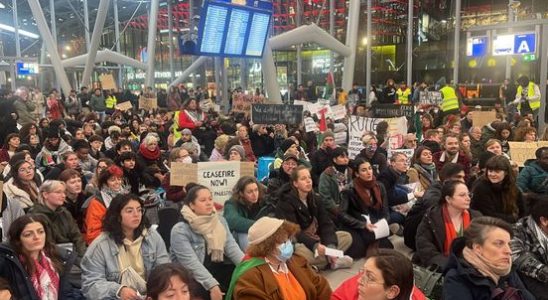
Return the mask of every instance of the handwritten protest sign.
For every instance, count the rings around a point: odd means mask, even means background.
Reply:
[[[389,136],[403,136],[407,134],[407,119],[404,117],[383,119],[381,118],[370,118],[354,116],[350,116],[349,129],[349,136],[348,147],[349,157],[353,159],[364,147],[361,138],[365,132],[371,131],[376,132],[376,128],[379,123],[383,121],[389,122],[388,131]]]
[[[539,148],[538,143],[515,142],[508,142],[510,149],[511,159],[515,162],[521,167],[524,166],[525,161],[529,159],[535,159],[535,151]]]
[[[404,116],[409,118],[413,117],[414,113],[414,105],[407,105],[385,104],[375,104],[373,107],[374,116],[378,118],[384,118],[399,117]]]
[[[253,104],[251,111],[251,119],[254,124],[298,124],[302,123],[303,113],[303,107],[300,105],[269,104]]]
[[[319,131],[319,129],[316,123],[313,118],[309,117],[308,117],[304,119],[304,123],[306,132],[312,132]]]
[[[110,90],[112,89],[117,90],[117,86],[113,76],[112,74],[101,74],[99,77],[102,89],[106,90]]]
[[[443,99],[441,94],[440,92],[432,91],[424,91],[419,93],[419,102],[420,104],[431,105],[440,105]]]
[[[408,164],[410,165],[411,163],[412,158],[414,154],[415,149],[389,149],[387,152],[387,157],[388,163],[392,157],[395,153],[402,153],[406,155]]]
[[[495,120],[496,120],[496,112],[494,111],[473,111],[472,114],[472,122],[473,126],[477,126],[481,128]]]
[[[226,162],[201,162],[196,164],[172,163],[171,168],[170,185],[183,186],[190,182],[194,182],[205,186],[209,188],[212,194],[214,200],[218,203],[222,204],[231,197],[233,188],[241,176],[254,176],[254,163],[250,162],[224,161]]]
[[[336,106],[331,106],[331,115],[334,120],[338,120],[343,119],[345,118],[347,114],[346,107],[343,105],[334,105]]]
[[[116,105],[116,109],[121,110],[119,111],[124,111],[131,110],[133,106],[132,105],[130,101],[126,101],[121,103],[120,103]]]
[[[157,102],[157,98],[150,98],[142,96],[139,99],[139,109],[150,110],[155,109],[158,107]]]

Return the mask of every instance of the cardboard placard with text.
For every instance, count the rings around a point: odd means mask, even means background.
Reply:
[[[354,159],[364,147],[361,138],[363,134],[369,131],[376,132],[376,128],[379,123],[383,121],[388,122],[388,134],[392,137],[405,136],[407,133],[407,119],[404,117],[382,119],[384,118],[371,118],[354,116],[350,116],[350,120],[348,126],[349,135],[348,142],[348,151],[350,159]]]
[[[150,110],[152,110],[158,108],[157,102],[157,98],[149,98],[142,96],[139,99],[139,109]]]
[[[481,128],[495,120],[496,120],[496,112],[494,111],[473,111],[472,114],[472,122],[473,126],[477,126]]]
[[[131,102],[130,101],[126,101],[121,103],[120,103],[116,105],[116,109],[121,110],[119,111],[124,111],[131,110],[133,107]]]
[[[517,162],[518,166],[523,167],[525,162],[529,159],[535,159],[535,152],[538,148],[538,143],[516,142],[508,142],[509,144],[511,157],[512,161]]]
[[[117,90],[117,86],[113,76],[112,74],[101,74],[99,77],[100,82],[103,90],[110,90],[112,89]]]

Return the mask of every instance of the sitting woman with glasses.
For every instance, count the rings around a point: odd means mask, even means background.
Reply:
[[[413,266],[410,260],[396,250],[388,249],[379,249],[379,251],[368,258],[359,274],[349,279],[340,285],[331,296],[331,300],[367,300],[371,299],[394,300],[425,300],[427,299],[421,291],[413,285],[414,279]]]
[[[83,271],[82,278],[82,290],[87,299],[142,299],[146,292],[146,284],[149,274],[156,266],[169,262],[169,258],[162,238],[155,230],[150,228],[147,220],[143,215],[143,204],[137,195],[130,194],[116,196],[112,201],[106,213],[103,223],[103,232],[88,248],[82,260],[81,267]]]
[[[463,235],[464,230],[468,227],[472,219],[481,216],[481,213],[469,209],[470,205],[470,195],[467,187],[462,181],[451,180],[444,183],[442,189],[442,194],[438,204],[427,211],[422,220],[418,228],[416,238],[416,253],[414,257],[415,263],[424,266],[436,266],[443,269],[449,258],[451,245],[454,239]]]

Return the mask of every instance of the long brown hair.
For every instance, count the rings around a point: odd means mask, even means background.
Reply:
[[[47,226],[47,222],[44,215],[37,214],[26,214],[13,221],[8,232],[9,243],[15,253],[19,256],[23,257],[25,261],[20,261],[29,274],[33,274],[35,271],[33,260],[30,256],[23,248],[21,241],[21,235],[27,225],[36,222],[40,223],[44,229],[46,237],[43,251],[52,262],[55,269],[60,274],[62,270],[62,264],[58,255],[51,237],[50,230]]]
[[[513,171],[510,163],[508,159],[502,155],[498,155],[491,158],[487,161],[486,166],[486,171],[484,176],[486,180],[490,182],[487,175],[489,170],[496,170],[505,172],[505,176],[501,184],[503,192],[502,193],[502,199],[504,213],[511,214],[518,212],[518,207],[517,203],[519,195],[519,191],[516,182],[516,178]]]

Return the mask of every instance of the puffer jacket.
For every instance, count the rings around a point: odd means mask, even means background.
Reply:
[[[520,189],[523,193],[529,193],[548,194],[548,171],[546,171],[540,166],[536,160],[529,160],[525,162],[525,166],[519,174],[517,178],[517,184]]]
[[[443,297],[444,300],[491,300],[493,290],[498,287],[503,288],[512,287],[519,290],[523,300],[535,300],[534,296],[527,290],[515,271],[513,269],[508,276],[501,277],[497,286],[490,278],[484,276],[467,262],[462,258],[462,251],[465,246],[464,238],[458,238],[453,243],[449,260],[444,272]]]
[[[528,216],[519,220],[513,227],[514,234],[511,243],[513,262],[517,269],[520,275],[529,277],[545,284],[548,289],[548,250],[543,247],[536,233],[535,222],[531,216]]]

